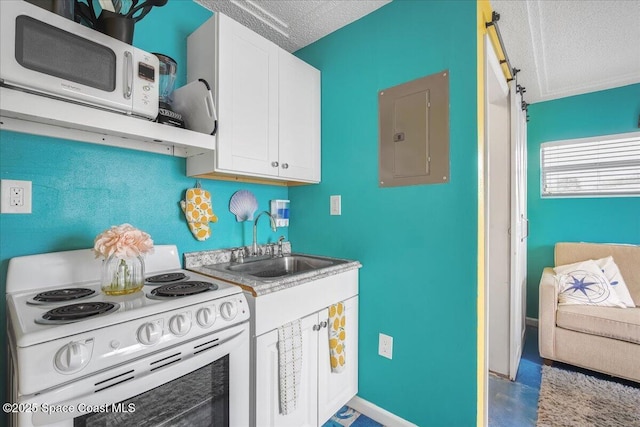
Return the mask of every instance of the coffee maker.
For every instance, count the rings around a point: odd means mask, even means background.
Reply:
[[[182,128],[186,127],[181,114],[172,110],[172,95],[174,88],[177,70],[177,65],[176,61],[166,55],[158,53],[153,54],[159,58],[159,109],[156,121],[160,123]]]

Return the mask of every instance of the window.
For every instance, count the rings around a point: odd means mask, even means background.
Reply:
[[[640,132],[610,135],[600,137],[548,142],[541,145],[540,157],[541,161],[541,197],[619,196],[640,196]]]

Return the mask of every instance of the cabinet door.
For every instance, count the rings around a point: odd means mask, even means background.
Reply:
[[[281,49],[273,43],[226,16],[219,14],[218,41],[218,72],[217,91],[219,125],[216,155],[218,170],[234,172],[238,171],[266,175],[278,175],[279,168],[274,162],[278,162],[278,53]]]
[[[318,425],[322,425],[326,421],[353,397],[357,394],[358,388],[358,297],[356,296],[345,301],[346,319],[345,331],[346,335],[345,344],[345,369],[338,374],[331,371],[330,361],[328,328],[320,329],[318,348]],[[320,314],[320,322],[328,319],[328,310],[323,310]]]
[[[302,355],[303,360],[302,365],[297,408],[294,412],[287,415],[280,414],[279,395],[278,350],[278,331],[274,330],[256,338],[256,427],[294,427],[317,426],[317,333],[313,328],[318,322],[318,313],[302,318],[302,340],[303,344]]]
[[[320,181],[320,72],[316,69],[298,58],[281,50],[279,66],[279,145],[280,177],[312,181]]]

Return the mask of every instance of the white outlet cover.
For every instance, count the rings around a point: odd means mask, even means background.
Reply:
[[[32,213],[32,181],[6,180],[2,180],[0,180],[0,213],[15,214],[28,214]],[[19,188],[23,189],[23,195],[24,201],[21,206],[11,206],[11,188]]]

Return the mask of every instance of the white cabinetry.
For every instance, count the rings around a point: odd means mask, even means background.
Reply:
[[[188,37],[188,81],[205,78],[213,88],[218,113],[217,150],[190,157],[187,161],[187,174],[191,176],[216,177],[238,175],[287,181],[320,182],[320,72],[261,36],[222,14],[218,13]]]
[[[279,395],[278,340],[278,331],[274,330],[255,338],[256,354],[255,366],[256,378],[256,409],[256,427],[315,427],[317,423],[317,392],[318,332],[313,329],[318,323],[318,315],[314,314],[301,319],[302,341],[302,366],[300,374],[300,386],[296,410],[287,415],[280,414]]]
[[[281,50],[279,56],[279,176],[291,180],[301,180],[313,182],[320,182],[320,72],[316,69],[293,55]]]
[[[320,426],[357,394],[358,386],[358,270],[354,269],[283,290],[256,297],[247,295],[252,313],[252,394],[252,424],[257,427]],[[301,319],[302,339],[302,364],[297,409],[286,415],[280,414],[278,356],[278,327],[297,319]],[[345,346],[345,369],[339,373],[331,372],[329,352],[328,306],[338,302],[345,302],[346,333]]]
[[[320,426],[357,393],[358,296],[345,301],[347,322],[346,329],[347,342],[345,346],[345,369],[339,373],[332,373],[329,360],[328,312],[328,307],[301,319],[303,347],[302,351],[303,357],[297,406],[296,410],[286,415],[280,414],[278,363],[278,330],[273,330],[256,338],[256,426],[261,427],[287,427]]]
[[[345,366],[343,372],[335,373],[331,371],[328,341],[328,328],[324,328],[319,331],[318,362],[318,420],[320,426],[326,421],[353,397],[355,396],[358,390],[358,296],[345,301],[345,310],[347,322],[345,328],[346,335],[345,352]],[[325,309],[319,316],[324,319],[329,315]]]

